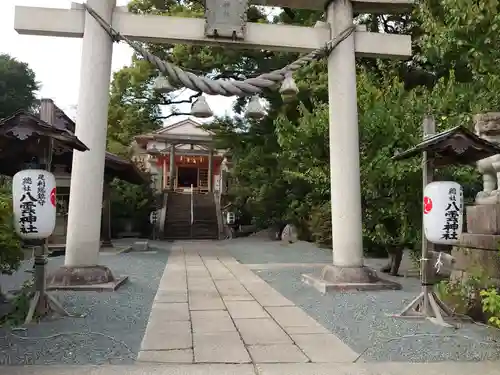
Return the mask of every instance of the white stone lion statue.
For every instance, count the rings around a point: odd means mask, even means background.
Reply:
[[[490,157],[478,161],[477,166],[478,170],[483,176],[483,190],[476,195],[476,204],[500,204],[500,154],[497,154]],[[475,130],[476,134],[483,139],[498,145],[500,144],[500,112],[488,112],[490,113],[479,114],[474,116]]]

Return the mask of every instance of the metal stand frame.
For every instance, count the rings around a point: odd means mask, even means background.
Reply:
[[[456,317],[452,309],[447,306],[436,294],[433,290],[433,283],[428,282],[428,273],[430,270],[429,264],[430,260],[428,251],[433,249],[434,245],[426,240],[424,230],[422,227],[422,246],[421,269],[421,280],[422,290],[420,294],[414,299],[398,314],[389,315],[394,318],[421,319],[425,319],[430,321],[435,324],[445,327],[457,327],[444,321],[444,317],[451,318]],[[422,164],[423,176],[423,188],[425,189],[426,185],[433,181],[434,174],[433,157],[428,157],[427,152],[423,152],[423,160]],[[428,115],[423,119],[423,137],[425,139],[435,134],[435,121],[433,117]]]
[[[64,317],[77,317],[79,316],[68,313],[56,298],[46,292],[45,283],[45,266],[47,262],[47,259],[45,255],[45,240],[43,244],[35,246],[34,269],[34,284],[35,292],[33,297],[30,302],[30,306],[25,319],[25,324],[31,323],[35,315],[40,316],[46,316],[50,314],[55,314]]]
[[[450,328],[456,328],[456,326],[445,321],[445,318],[455,318],[455,314],[435,293],[432,289],[432,285],[422,285],[422,292],[413,300],[398,314],[389,315],[394,318],[415,319],[426,319],[437,325]],[[428,260],[423,262],[424,264],[429,261]],[[428,267],[422,267],[423,270]],[[424,275],[422,279],[426,278]]]

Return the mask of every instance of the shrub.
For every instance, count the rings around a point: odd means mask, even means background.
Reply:
[[[10,274],[17,270],[23,257],[20,239],[15,232],[13,224],[12,193],[11,195],[10,186],[3,185],[5,186],[0,187],[0,273],[5,274]]]

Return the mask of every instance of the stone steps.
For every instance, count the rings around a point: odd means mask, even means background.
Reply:
[[[164,239],[170,240],[193,239],[218,239],[218,226],[215,202],[212,194],[193,194],[193,211],[195,222],[191,226],[191,198],[190,194],[170,193],[168,199],[167,214],[165,224]]]

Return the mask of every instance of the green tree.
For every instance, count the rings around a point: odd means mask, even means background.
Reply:
[[[12,215],[13,210],[12,205],[12,196],[10,186],[6,184],[0,188],[0,273],[5,274],[10,274],[18,268],[23,257],[19,237],[16,235],[13,224]],[[0,289],[0,296],[1,294],[1,287]]]
[[[20,109],[32,109],[35,103],[35,94],[39,87],[36,81],[34,72],[30,69],[26,63],[20,62],[6,54],[0,54],[0,119],[7,117]]]
[[[0,118],[7,117],[20,109],[34,109],[36,102],[35,94],[38,89],[38,85],[36,81],[34,72],[30,69],[26,63],[20,62],[6,54],[0,54]],[[17,269],[23,257],[19,239],[14,230],[13,221],[12,201],[11,186],[7,179],[1,179],[0,184],[0,273],[11,273]]]
[[[500,42],[500,37],[498,32],[500,25],[500,4],[498,0],[427,0],[419,2],[417,12],[418,16],[422,21],[422,27],[426,30],[420,41],[426,57],[431,63],[438,63],[444,61],[456,61],[455,65],[474,74],[495,74],[500,58],[500,53],[497,47]]]
[[[358,75],[358,100],[360,135],[362,201],[365,243],[369,247],[406,243],[418,243],[421,225],[421,170],[419,157],[408,161],[393,161],[392,156],[398,151],[410,148],[421,141],[421,123],[424,115],[430,111],[436,116],[438,132],[457,125],[471,126],[472,115],[499,104],[495,87],[500,87],[500,80],[494,77],[467,83],[457,82],[452,74],[449,79],[442,78],[432,90],[422,87],[407,92],[404,88],[404,83],[388,75],[381,82],[379,76],[362,69]],[[313,113],[303,108],[298,125],[282,117],[275,123],[281,149],[279,157],[284,176],[292,181],[299,179],[310,185],[310,192],[298,203],[290,204],[289,208],[296,207],[297,216],[307,219],[309,213],[312,238],[322,243],[328,243],[331,237],[330,226],[326,224],[330,219],[328,140],[328,108],[326,104],[320,104]],[[472,197],[480,186],[480,178],[473,168],[457,167],[440,170],[438,176],[443,179],[451,178],[463,184],[468,195]]]

